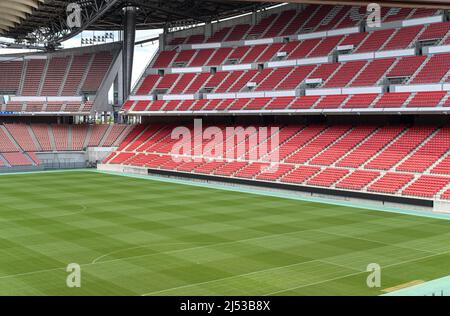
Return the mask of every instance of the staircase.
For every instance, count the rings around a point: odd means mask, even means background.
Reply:
[[[77,86],[76,94],[79,95],[81,94],[81,91],[83,87],[90,70],[91,67],[93,63],[95,58],[95,54],[92,54],[92,55],[88,63],[87,64],[85,71],[81,79],[78,88]]]
[[[28,61],[24,60],[22,70],[21,79],[19,85],[18,92],[17,90],[17,95],[22,95],[24,84],[26,80],[25,79],[28,65]]]
[[[419,67],[415,73],[411,76],[407,83],[410,84],[418,75],[422,70],[428,63],[430,60],[432,56],[433,55],[429,55],[425,60]]]
[[[66,83],[67,79],[68,78],[70,74],[70,70],[74,59],[74,56],[72,55],[69,60],[67,64],[65,74],[61,84],[57,93],[57,94],[59,97],[62,93]]]
[[[72,126],[71,124],[68,128],[68,149],[74,150],[73,149],[73,137]]]
[[[89,125],[85,140],[83,144],[83,148],[88,148],[89,143],[92,136],[93,130],[93,126],[91,125]]]
[[[412,156],[424,146],[430,140],[441,130],[439,129],[437,129],[430,135],[419,145],[412,151],[404,157],[396,164],[393,166],[391,170],[396,170],[398,167]]]
[[[27,125],[27,129],[33,141],[33,142],[38,150],[38,151],[42,151],[42,148],[39,142],[30,125]]]
[[[37,95],[40,96],[41,96],[42,91],[46,80],[48,70],[51,60],[52,59],[47,59],[45,65],[43,72],[41,76],[41,77],[38,90],[37,91]]]
[[[58,150],[56,148],[56,144],[54,136],[53,129],[51,125],[49,125],[48,128],[49,137],[51,146],[53,151],[54,151]]]
[[[11,142],[16,147],[18,151],[23,151],[23,150],[13,137],[9,132],[5,126],[3,125],[1,125],[0,128],[8,138]]]

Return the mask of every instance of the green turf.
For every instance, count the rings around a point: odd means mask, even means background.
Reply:
[[[384,289],[416,280],[426,281],[450,275],[450,221],[281,198],[88,172],[0,175],[0,295],[285,295],[380,295]],[[82,286],[78,290],[66,287],[66,265],[77,262],[82,268]],[[366,285],[368,263],[379,263],[382,267],[382,289],[369,289]]]

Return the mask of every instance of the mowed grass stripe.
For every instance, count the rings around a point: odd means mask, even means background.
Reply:
[[[368,289],[365,281],[367,264],[375,262],[387,267],[383,271],[383,287],[391,287],[417,279],[428,280],[447,275],[450,267],[441,263],[450,257],[443,252],[449,250],[445,242],[450,226],[449,221],[294,200],[281,198],[88,172],[66,172],[0,176],[0,295],[154,295],[212,295],[317,294],[340,295],[350,294],[377,295],[383,293],[378,289]],[[67,289],[65,266],[73,262],[82,264],[82,287],[78,289]],[[424,269],[418,268],[416,261],[426,265]]]

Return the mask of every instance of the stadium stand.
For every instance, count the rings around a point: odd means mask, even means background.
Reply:
[[[26,124],[20,123],[9,123],[0,126],[0,157],[4,158],[6,163],[3,163],[0,168],[4,168],[26,166],[38,166],[40,162],[35,153],[83,151],[88,147],[117,147],[127,135],[131,127],[126,125],[119,124],[111,125],[89,125],[85,124],[75,125]]]
[[[119,54],[116,46],[105,45],[87,52],[83,49],[74,49],[43,54],[42,53],[0,56],[0,71],[9,75],[0,77],[0,95],[12,96],[7,103],[3,105],[0,112],[11,112],[23,115],[46,115],[58,113],[65,113],[69,114],[82,113],[86,114],[91,112],[94,99],[110,69],[114,59]],[[88,102],[86,96],[91,96]]]
[[[171,127],[165,127],[161,130],[159,125],[146,127],[138,126],[129,136],[116,152],[107,159],[106,163],[131,165],[138,159],[139,165],[153,169],[161,169],[181,170],[185,172],[227,176],[238,178],[291,183],[351,190],[360,190],[421,197],[432,197],[450,182],[450,178],[434,174],[431,179],[437,179],[439,184],[428,189],[421,184],[425,181],[417,178],[418,184],[406,186],[415,183],[418,171],[424,176],[431,174],[430,167],[441,161],[449,151],[450,127],[435,128],[430,126],[385,126],[311,125],[303,126],[289,125],[281,127],[279,148],[271,148],[281,154],[277,169],[274,173],[261,171],[261,167],[268,166],[268,162],[251,161],[245,160],[252,148],[246,147],[244,155],[229,157],[212,162],[207,161],[215,157],[207,156],[196,157],[189,153],[184,154],[191,159],[200,158],[200,162],[193,165],[189,162],[167,165],[168,161],[175,161],[174,157],[170,150],[174,142],[170,138]],[[232,151],[238,152],[237,145]],[[433,172],[442,170],[440,166]]]
[[[439,111],[449,103],[450,94],[445,85],[450,76],[449,56],[442,45],[448,41],[450,28],[439,10],[409,9],[383,9],[382,21],[388,26],[381,30],[366,28],[346,29],[358,26],[365,12],[364,8],[344,6],[308,5],[302,10],[295,10],[288,6],[285,10],[264,13],[255,25],[241,24],[227,25],[204,39],[204,43],[221,43],[219,48],[203,48],[186,45],[188,38],[176,39],[157,55],[150,65],[149,74],[141,79],[134,92],[135,101],[143,95],[156,97],[140,107],[138,101],[127,102],[122,110],[128,114],[165,113],[176,112],[180,115],[191,115],[197,113],[251,113],[269,115],[280,113],[327,113],[363,111],[370,113],[392,113],[387,111],[419,111],[423,109]],[[257,161],[249,160],[250,149],[240,156],[213,161],[186,152],[185,157],[200,159],[192,162],[174,162],[169,149],[174,144],[169,135],[170,127],[157,125],[140,125],[133,130],[123,144],[104,162],[149,168],[284,183],[425,198],[444,198],[450,181],[444,176],[448,173],[448,127],[444,125],[397,124],[385,125],[367,124],[353,125],[333,123],[297,125],[292,123],[283,125],[280,131],[280,160],[275,167],[261,157]],[[273,41],[250,46],[243,40],[272,37]],[[184,75],[170,72],[173,66],[186,68]],[[342,29],[342,33],[327,36],[319,32]],[[440,85],[438,90],[428,91],[424,84]],[[435,186],[425,187],[434,177],[438,178]],[[170,95],[170,101],[161,100],[161,95]],[[201,71],[189,68],[194,66],[203,67]],[[264,168],[274,168],[275,172],[266,172]],[[155,69],[166,69],[157,75]],[[177,51],[172,47],[176,41]]]

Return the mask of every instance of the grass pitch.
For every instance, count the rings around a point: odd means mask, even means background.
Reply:
[[[450,274],[450,221],[375,211],[192,186],[88,172],[51,173],[6,175],[0,176],[0,295],[376,295],[383,294],[382,290],[417,280],[429,281]],[[382,288],[369,289],[366,284],[368,263],[378,263],[382,268]],[[70,263],[78,263],[81,267],[81,288],[68,288],[66,266]]]

